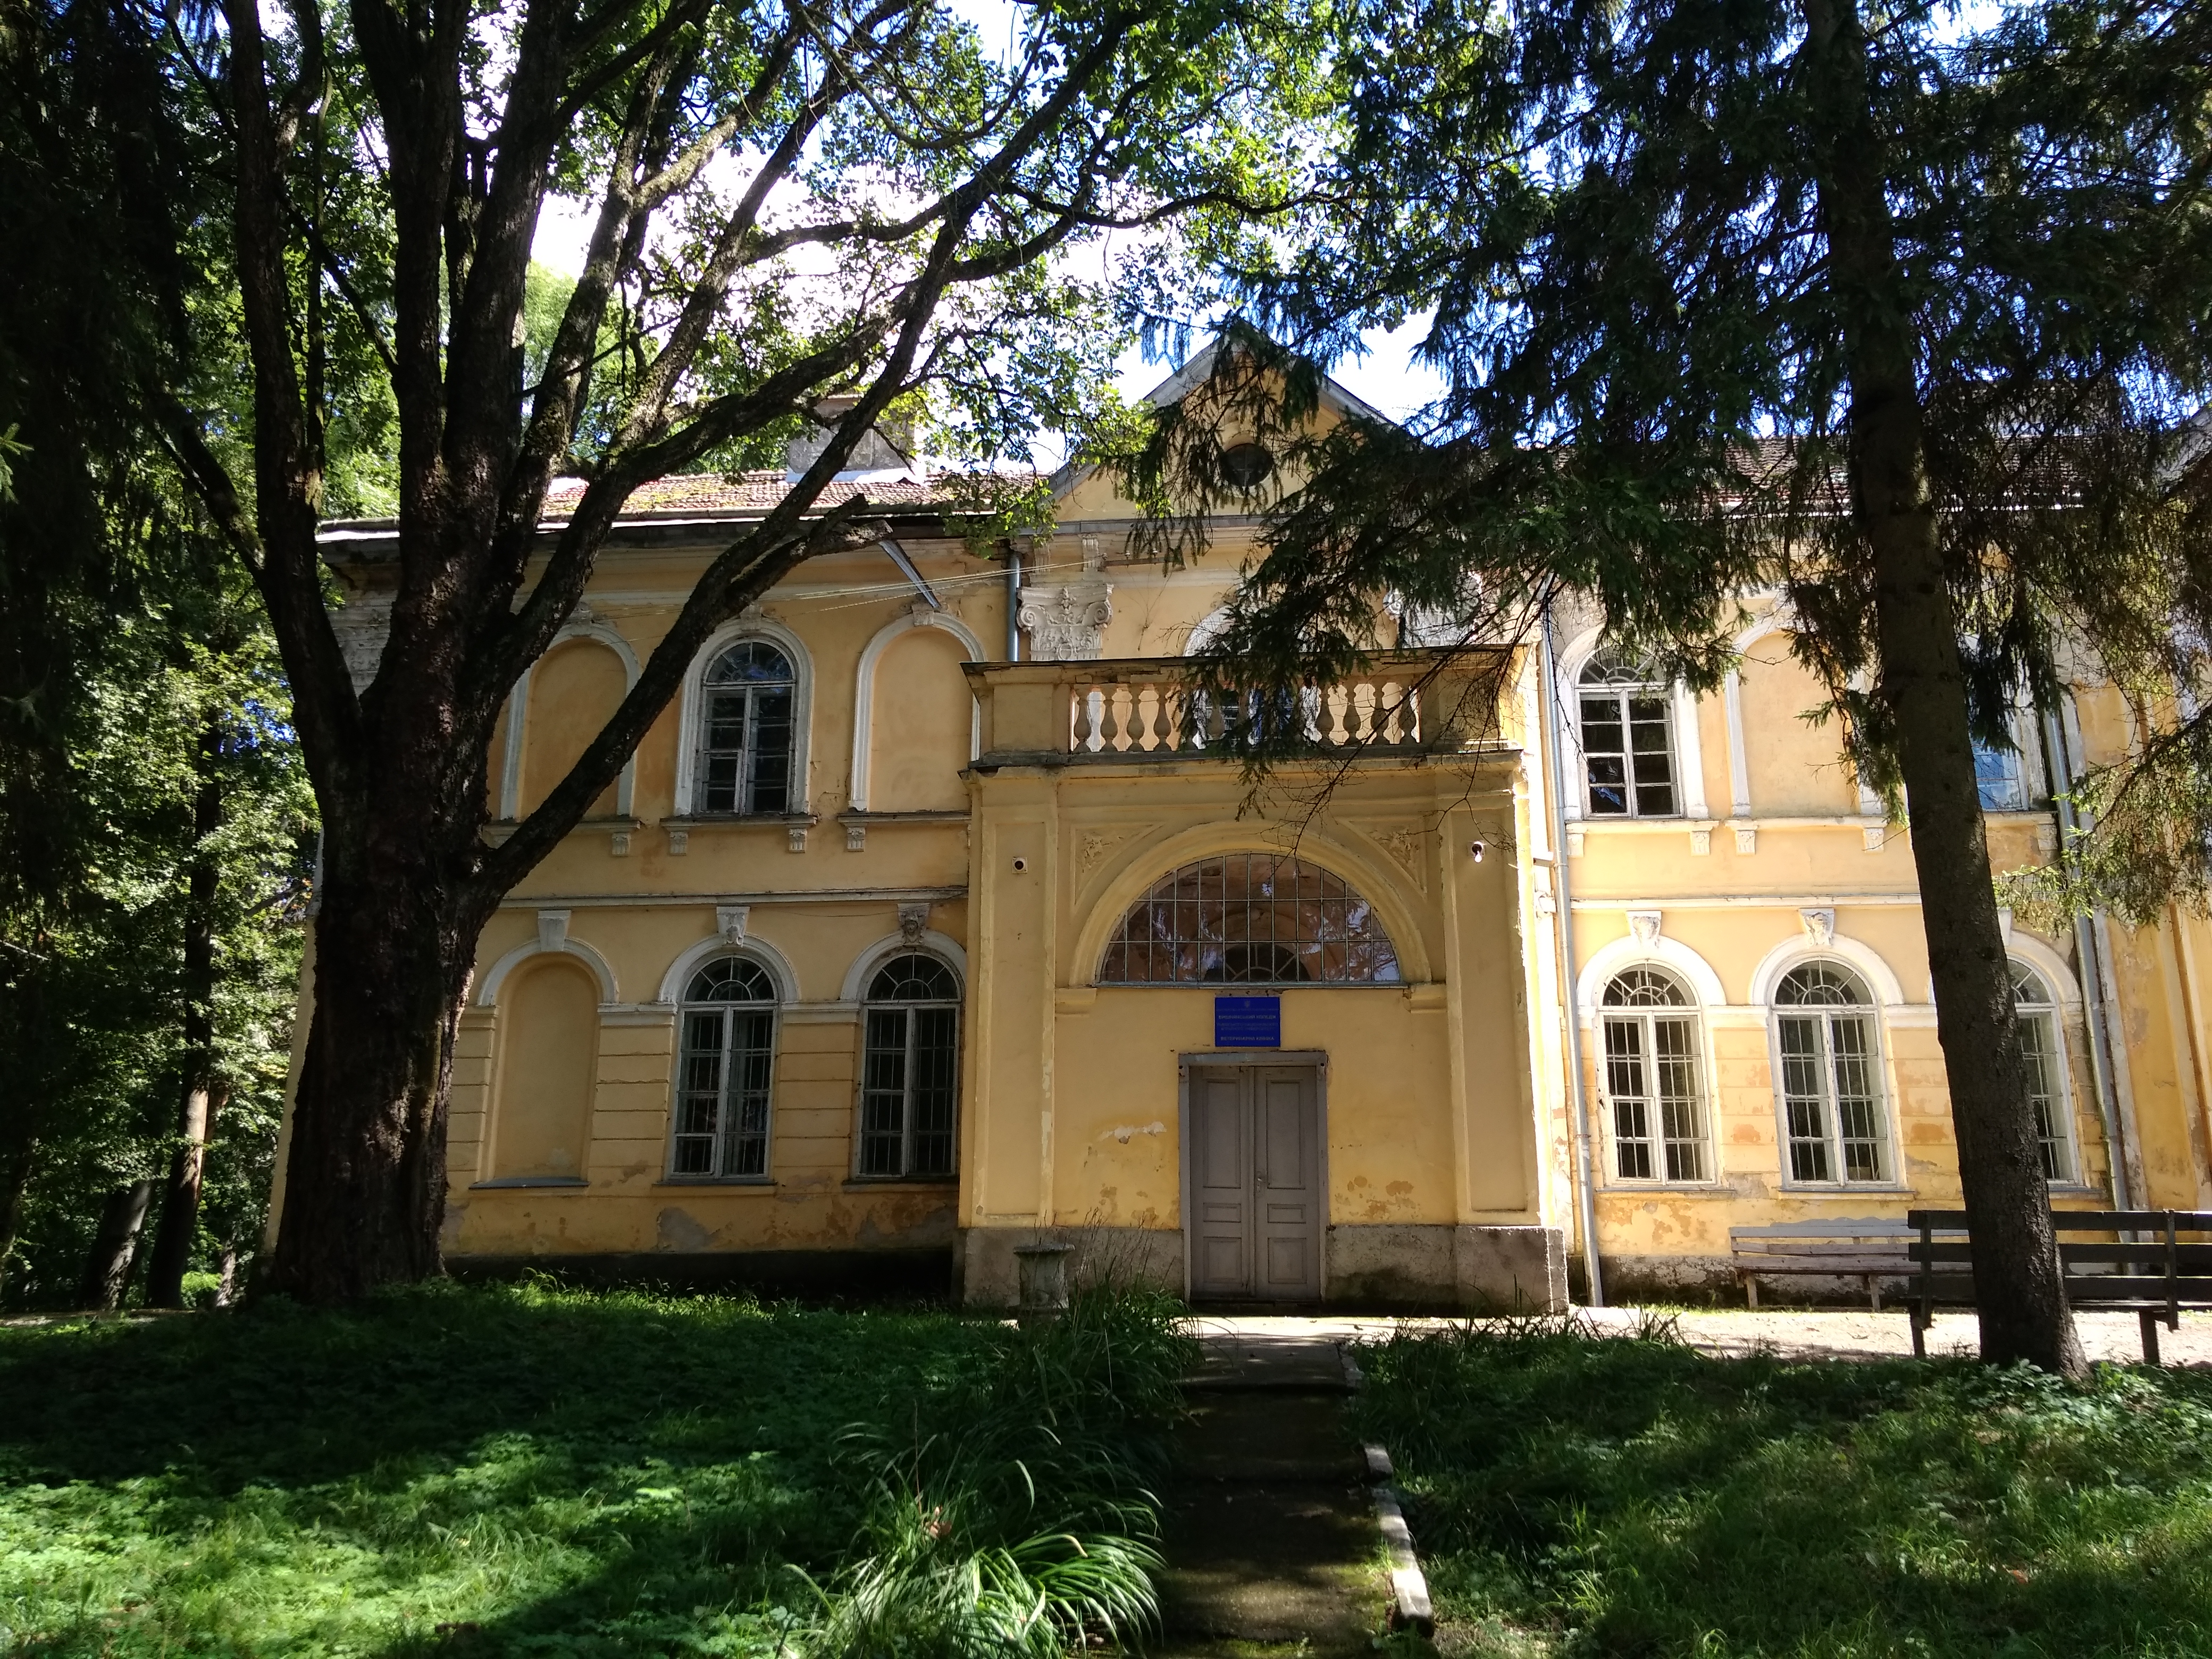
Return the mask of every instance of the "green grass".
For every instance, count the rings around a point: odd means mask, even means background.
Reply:
[[[709,1298],[434,1285],[332,1313],[285,1309],[0,1329],[0,1652],[64,1656],[768,1655],[781,1647],[821,1653],[884,1534],[893,1486],[911,1478],[927,1508],[962,1507],[965,1530],[933,1530],[938,1553],[1066,1533],[1119,1516],[1141,1537],[1150,1515],[1139,1479],[1164,1424],[1148,1403],[1102,1412],[1101,1367],[1152,1373],[1180,1359],[1164,1308],[1111,1310],[1039,1339],[938,1311],[825,1313]],[[929,1461],[981,1422],[1034,1477],[984,1503]],[[1063,1445],[1105,1452],[1108,1468],[1092,1479],[1056,1453]]]
[[[2212,1655],[2212,1375],[2100,1366],[2094,1385],[2078,1390],[2023,1369],[2001,1373],[1966,1362],[1810,1363],[1703,1358],[1657,1324],[1638,1337],[1593,1338],[1554,1321],[1514,1322],[1395,1340],[1362,1352],[1370,1383],[1356,1406],[1364,1433],[1390,1448],[1410,1501],[1409,1518],[1452,1649],[1504,1655],[2063,1656]]]

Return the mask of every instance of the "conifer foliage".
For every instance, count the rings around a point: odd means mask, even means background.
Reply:
[[[2212,370],[2211,18],[2185,4],[2040,0],[1990,15],[1872,0],[1528,0],[1510,7],[1432,0],[1355,8],[1336,83],[1345,127],[1328,185],[1338,204],[1279,259],[1237,271],[1230,295],[1258,330],[1216,385],[1304,481],[1271,509],[1271,545],[1218,650],[1287,684],[1373,649],[1379,610],[1443,619],[1444,640],[1522,630],[1565,588],[1595,595],[1614,635],[1705,687],[1719,679],[1744,593],[1778,588],[1861,772],[1908,814],[1978,1261],[1984,1354],[2075,1373],[2082,1364],[2057,1274],[1972,766],[1972,740],[2008,744],[2004,719],[2081,663],[2167,691],[2204,633],[2208,465],[2190,422]],[[1318,440],[1293,438],[1319,362],[1357,348],[1360,330],[1428,314],[1423,352],[1449,390],[1407,429],[1354,419]],[[1156,491],[1217,504],[1238,498],[1202,434],[1170,419],[1131,470]]]

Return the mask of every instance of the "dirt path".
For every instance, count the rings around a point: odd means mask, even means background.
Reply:
[[[1201,1334],[1206,1361],[1188,1385],[1194,1415],[1182,1431],[1165,1541],[1169,1568],[1163,1588],[1164,1638],[1154,1650],[1170,1656],[1254,1656],[1276,1650],[1313,1656],[1368,1655],[1384,1613],[1384,1585],[1376,1565],[1377,1535],[1360,1451],[1342,1418],[1346,1384],[1335,1337],[1308,1332],[1210,1329]]]

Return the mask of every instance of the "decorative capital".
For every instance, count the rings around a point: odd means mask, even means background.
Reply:
[[[1801,924],[1807,937],[1815,946],[1825,949],[1832,945],[1835,936],[1835,911],[1829,908],[1808,908],[1800,909]]]
[[[536,913],[539,947],[543,951],[557,952],[564,950],[567,934],[572,914],[568,909],[543,909]]]
[[[1662,913],[1657,910],[1628,911],[1626,919],[1632,935],[1639,945],[1648,949],[1657,940],[1661,933]]]
[[[745,938],[750,909],[748,905],[729,905],[716,907],[717,933],[725,943],[733,946],[742,945]]]
[[[899,930],[902,942],[908,946],[921,946],[927,930],[930,907],[927,902],[900,903],[897,907]]]

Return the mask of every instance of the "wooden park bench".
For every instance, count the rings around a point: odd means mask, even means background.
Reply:
[[[2212,1309],[2212,1212],[2165,1211],[2052,1211],[2067,1299],[2075,1310],[2133,1310],[2138,1314],[2144,1363],[2160,1364],[2158,1326],[2178,1330],[2179,1311]],[[1924,1337],[1936,1305],[1975,1305],[1973,1268],[1965,1211],[1915,1210],[1906,1218],[1915,1237],[1908,1249],[1917,1267],[1910,1301],[1914,1353],[1924,1355]]]
[[[1758,1280],[1765,1274],[1859,1279],[1875,1312],[1881,1311],[1881,1281],[1909,1279],[1914,1265],[1906,1248],[1917,1235],[1915,1229],[1894,1219],[1878,1218],[1844,1218],[1756,1226],[1741,1226],[1730,1229],[1731,1259],[1739,1285],[1746,1291],[1748,1308],[1758,1309]]]

